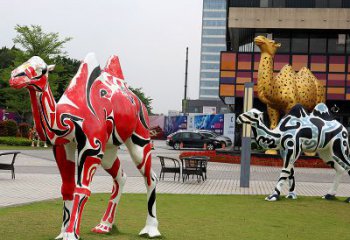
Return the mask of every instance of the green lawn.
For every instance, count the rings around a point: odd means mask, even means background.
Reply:
[[[13,146],[0,144],[0,150],[48,150],[52,148],[50,147],[46,148],[42,147],[38,147],[24,146]]]
[[[158,214],[160,225],[159,229],[165,239],[260,239],[291,239],[310,240],[349,239],[350,233],[350,205],[339,200],[329,201],[314,197],[301,197],[297,200],[291,200],[283,199],[277,202],[265,202],[263,196],[219,195],[175,195],[159,194],[157,198]],[[61,201],[55,200],[21,206],[5,208],[0,208],[0,225],[1,239],[11,240],[16,239],[53,239],[59,232],[61,220]],[[89,231],[97,224],[104,211],[107,204],[108,194],[93,194],[88,202],[83,215],[81,237],[86,240],[95,239],[140,239],[137,234],[144,225],[146,214],[146,195],[138,194],[123,194],[117,221],[118,228],[112,234],[100,236]]]

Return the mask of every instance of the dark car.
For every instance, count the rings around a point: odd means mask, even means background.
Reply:
[[[205,136],[202,134],[197,132],[187,131],[179,131],[172,134],[171,134],[167,137],[166,144],[172,147],[177,150],[181,148],[203,148],[206,146],[207,151],[208,150],[213,150],[216,148],[220,148],[221,146],[221,142],[213,138]]]
[[[217,141],[221,142],[222,147],[231,147],[232,145],[232,141],[229,137],[222,135],[220,135],[216,133],[209,130],[198,130],[199,133],[203,134],[203,135],[211,138],[215,138]]]

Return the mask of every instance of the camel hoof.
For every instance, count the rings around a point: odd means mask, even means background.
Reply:
[[[79,238],[79,236],[76,237],[74,233],[64,233],[63,236],[63,240],[78,240]]]
[[[161,235],[157,227],[153,226],[147,226],[147,225],[140,231],[139,235],[147,235],[151,238],[153,238],[161,236]]]
[[[328,200],[334,200],[335,199],[335,195],[329,194],[324,195],[322,198]]]
[[[91,229],[92,232],[100,234],[105,234],[110,233],[110,232],[112,229],[113,228],[105,224],[101,224],[101,223],[99,224],[95,227]]]
[[[350,203],[350,197],[348,197],[345,201],[346,203]]]
[[[63,232],[62,232],[54,239],[57,240],[63,239]]]
[[[273,194],[265,198],[266,201],[277,201],[279,199],[279,195],[277,194]]]
[[[289,199],[293,199],[293,200],[297,199],[297,197],[296,193],[292,192],[289,192],[287,196],[286,194],[286,198]]]

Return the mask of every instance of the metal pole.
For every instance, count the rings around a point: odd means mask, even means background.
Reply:
[[[188,71],[188,47],[186,47],[186,57],[185,72],[185,78],[184,93],[184,100],[187,100],[187,87]]]
[[[249,188],[250,172],[251,149],[251,125],[249,124],[243,124],[242,142],[241,157],[241,162],[240,183],[240,187],[242,187]],[[243,112],[249,111],[252,107],[253,103],[253,90],[254,84],[255,83],[251,82],[249,83],[245,83],[244,98],[244,103]]]

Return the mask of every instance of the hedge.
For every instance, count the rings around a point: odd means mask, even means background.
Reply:
[[[27,123],[21,123],[18,125],[20,137],[29,138],[30,125]]]
[[[240,155],[241,154],[237,155],[218,153],[215,151],[189,151],[187,152],[185,151],[180,154],[180,158],[184,157],[195,156],[205,156],[209,157],[211,162],[215,162],[235,164],[240,164]],[[263,166],[267,166],[282,167],[283,162],[280,156],[272,156],[266,155],[256,156],[252,155],[250,164],[253,165]],[[298,159],[295,164],[296,167],[317,168],[329,168],[329,166],[323,162],[320,158],[316,157],[307,157],[307,159]]]
[[[18,127],[16,122],[13,120],[7,120],[0,122],[0,136],[17,136],[18,131]]]
[[[32,141],[26,138],[16,137],[0,137],[0,144],[10,145],[15,146],[31,146]]]

